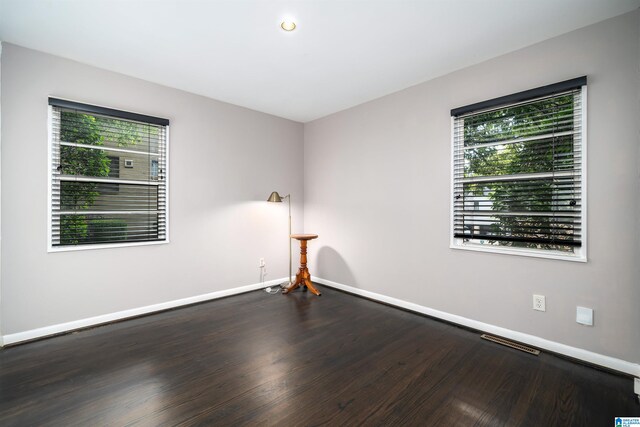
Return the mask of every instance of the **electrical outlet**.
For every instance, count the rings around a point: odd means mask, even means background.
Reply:
[[[539,311],[546,311],[546,303],[545,296],[541,295],[535,295],[534,293],[533,298],[533,309]]]

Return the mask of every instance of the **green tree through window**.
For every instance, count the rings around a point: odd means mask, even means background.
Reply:
[[[106,177],[110,171],[110,161],[104,151],[70,146],[61,146],[61,163],[59,167],[61,173],[70,175]],[[61,112],[62,117],[61,124],[60,139],[67,142],[91,145],[103,145],[103,137],[100,133],[96,118],[88,115],[69,112]],[[61,205],[63,210],[71,210],[76,211],[88,209],[92,205],[99,194],[96,190],[96,183],[88,182],[76,182],[65,187],[61,194]],[[76,244],[85,239],[88,232],[88,226],[86,217],[79,215],[65,215],[61,217],[60,232],[60,242],[64,245]]]
[[[60,140],[69,143],[96,146],[104,146],[105,140],[112,141],[117,147],[131,147],[137,145],[141,140],[141,133],[138,124],[131,122],[69,111],[61,111]],[[109,177],[111,161],[105,150],[65,145],[60,145],[60,164],[58,168],[61,174],[85,177]],[[89,221],[86,215],[74,214],[70,215],[62,215],[60,221],[60,245],[72,245],[80,243],[86,240],[91,231],[89,226],[96,228],[104,228],[105,221],[111,221],[111,225],[125,229],[127,224],[122,221],[107,220],[99,217]],[[67,182],[63,184],[60,203],[62,211],[75,211],[90,210],[99,196],[98,184],[94,182],[79,182]],[[99,240],[102,234],[94,231],[93,235]]]

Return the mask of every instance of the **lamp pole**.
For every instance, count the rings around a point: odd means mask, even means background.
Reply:
[[[288,285],[292,284],[291,276],[292,278],[292,260],[291,237],[292,228],[291,209],[291,198],[290,193],[283,197],[278,194],[277,191],[272,192],[267,201],[270,202],[282,203],[283,199],[287,199],[288,203],[289,227],[288,243],[289,247],[289,270]]]

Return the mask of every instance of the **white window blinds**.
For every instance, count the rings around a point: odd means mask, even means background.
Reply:
[[[161,242],[167,240],[167,154],[168,120],[159,118],[50,98],[51,132],[51,237],[51,247],[64,247],[103,244],[121,244],[147,242]]]
[[[503,246],[572,253],[581,247],[584,235],[583,212],[583,122],[583,86],[587,84],[584,77],[453,110],[453,236],[459,244],[483,245],[496,247]]]

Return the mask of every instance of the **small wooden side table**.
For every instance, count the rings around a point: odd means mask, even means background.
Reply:
[[[294,234],[289,237],[300,241],[300,267],[294,282],[287,286],[282,292],[284,295],[302,286],[305,291],[305,285],[314,295],[320,296],[321,294],[314,286],[310,279],[310,274],[307,267],[307,241],[315,239],[319,236],[315,234]]]

